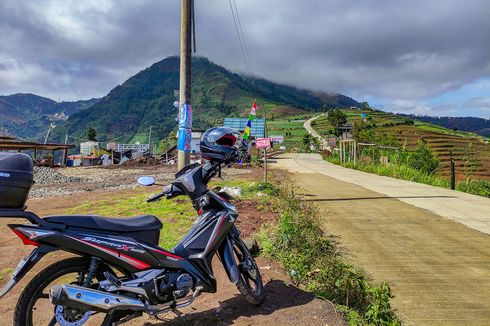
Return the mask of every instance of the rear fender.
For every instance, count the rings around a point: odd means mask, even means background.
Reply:
[[[34,266],[40,261],[42,257],[48,253],[58,250],[57,248],[46,246],[42,246],[35,249],[26,257],[22,258],[17,267],[15,271],[12,273],[11,278],[7,283],[0,291],[0,298],[6,295]]]

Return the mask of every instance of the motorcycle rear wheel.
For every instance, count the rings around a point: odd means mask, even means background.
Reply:
[[[63,284],[68,283],[80,285],[79,280],[80,275],[87,275],[90,262],[88,258],[77,257],[62,260],[47,267],[34,277],[25,288],[19,298],[14,313],[14,326],[29,326],[46,325],[53,326],[59,324],[56,318],[56,314],[64,314],[67,319],[66,321],[75,323],[81,321],[89,315],[88,320],[80,324],[82,325],[90,320],[90,324],[93,324],[94,318],[98,320],[98,324],[105,325],[115,321],[112,316],[101,314],[97,316],[82,311],[78,311],[59,306],[53,306],[49,299],[49,291],[50,287],[56,284]],[[99,279],[103,278],[102,272],[108,269],[105,265],[99,266],[99,270],[95,278]],[[66,317],[69,313],[70,317]]]

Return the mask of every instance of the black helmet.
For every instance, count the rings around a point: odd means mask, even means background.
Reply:
[[[200,150],[203,158],[212,161],[224,162],[226,164],[235,161],[238,156],[238,151],[240,144],[241,134],[235,129],[224,127],[216,127],[208,130],[202,135],[200,146]]]

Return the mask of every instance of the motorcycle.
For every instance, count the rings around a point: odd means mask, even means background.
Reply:
[[[212,261],[215,254],[219,257],[228,277],[250,304],[259,305],[265,296],[259,269],[251,253],[240,237],[240,232],[234,224],[239,215],[228,194],[207,189],[209,181],[221,171],[221,162],[212,162],[187,166],[176,174],[176,179],[160,193],[149,197],[146,202],[154,202],[164,198],[168,199],[187,194],[198,214],[198,218],[183,239],[170,251],[157,246],[162,224],[155,216],[150,215],[128,218],[113,218],[89,215],[51,216],[41,218],[32,212],[16,209],[0,209],[0,216],[24,218],[33,224],[8,224],[9,228],[27,245],[36,246],[29,256],[21,260],[8,282],[0,292],[0,298],[6,295],[46,254],[58,251],[73,253],[75,257],[67,258],[54,263],[36,275],[23,290],[14,311],[14,326],[46,325],[79,326],[86,324],[119,325],[144,313],[161,320],[162,314],[189,306],[202,293],[213,293],[217,291],[217,282],[212,270]],[[156,185],[153,177],[140,177],[137,182],[146,186]]]

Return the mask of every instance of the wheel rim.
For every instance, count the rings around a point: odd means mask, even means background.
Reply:
[[[240,276],[244,282],[244,283],[252,292],[257,293],[262,289],[262,283],[260,273],[254,259],[246,247],[244,247],[244,244],[234,242],[234,251],[235,255],[238,260],[238,267],[240,274]]]
[[[67,284],[82,285],[86,275],[86,271],[77,272],[71,269],[56,275],[48,280],[38,289],[32,298],[29,304],[27,314],[27,321],[33,326],[43,326],[47,325],[52,326],[57,324],[63,326],[82,326],[89,320],[95,324],[101,324],[104,315],[91,312],[92,311],[80,311],[76,309],[68,308],[61,306],[54,306],[49,299],[49,291],[54,285]],[[78,266],[77,270],[81,270]]]

